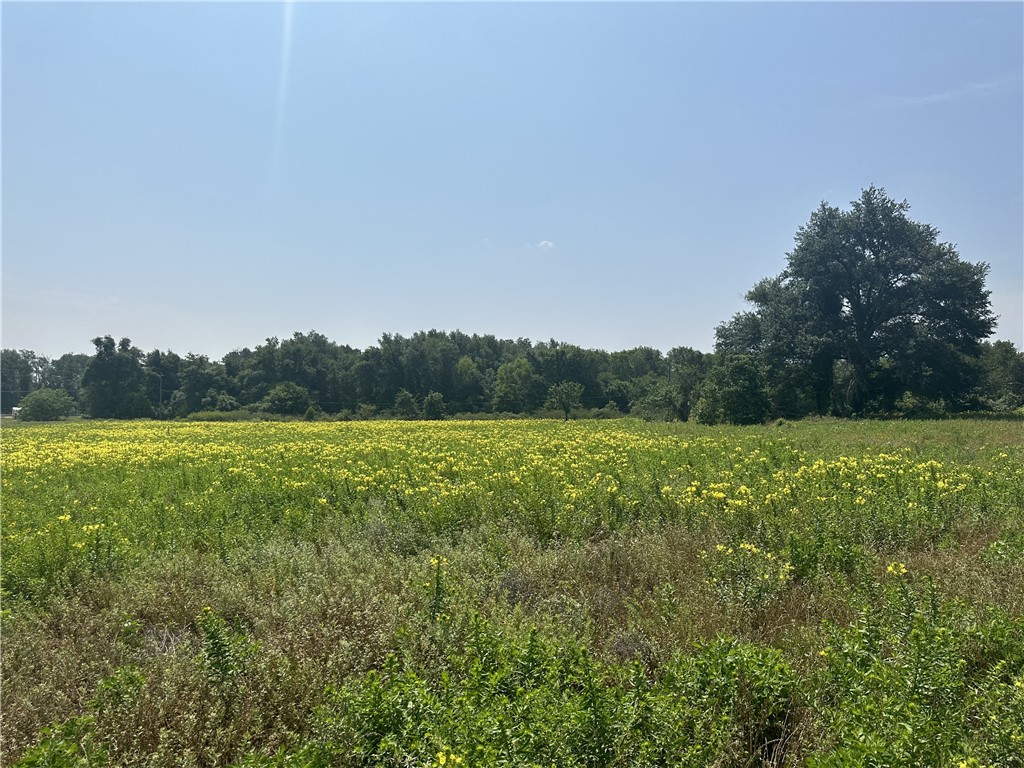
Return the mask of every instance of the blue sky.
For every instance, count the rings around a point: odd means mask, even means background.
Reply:
[[[221,356],[230,350],[310,329],[362,349],[387,332],[407,334],[432,328],[567,342],[613,350],[637,346],[713,348],[713,327],[744,308],[743,295],[758,279],[781,272],[795,233],[822,200],[844,207],[871,183],[910,203],[912,218],[934,225],[966,260],[988,262],[999,337],[1024,347],[1024,4],[457,3],[453,4],[201,3],[19,4],[2,5],[3,345],[53,356],[69,351],[91,352],[94,335],[130,336],[137,346]]]

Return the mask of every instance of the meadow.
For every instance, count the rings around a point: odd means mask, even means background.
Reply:
[[[2,764],[25,766],[922,766],[1024,766],[1024,450],[1020,421],[855,422],[823,420],[744,428],[606,421],[535,421],[282,423],[87,422],[5,426],[2,432]]]

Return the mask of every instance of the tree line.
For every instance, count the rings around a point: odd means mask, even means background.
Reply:
[[[494,413],[527,414],[546,408],[553,410],[602,409],[609,413],[639,412],[652,418],[687,419],[691,391],[710,367],[715,356],[687,348],[672,349],[668,354],[646,347],[616,352],[588,349],[562,342],[500,339],[494,336],[432,330],[411,335],[383,334],[377,345],[361,350],[333,342],[317,331],[297,332],[289,339],[270,338],[253,349],[234,350],[219,361],[204,356],[157,350],[143,352],[127,338],[97,337],[94,355],[65,355],[51,362],[24,350],[3,350],[3,409],[6,413],[30,392],[43,389],[64,391],[77,411],[93,418],[177,418],[200,412],[258,412],[286,415],[321,413],[363,418],[378,415],[437,418],[455,413]]]
[[[607,416],[627,413],[655,420],[754,423],[777,417],[832,416],[934,416],[961,411],[1012,411],[1024,407],[1024,354],[1008,341],[987,342],[996,324],[985,285],[988,265],[964,262],[953,245],[939,242],[936,228],[910,220],[908,203],[891,200],[882,189],[870,187],[845,211],[823,202],[797,234],[783,273],[755,284],[746,297],[752,308],[717,326],[713,354],[679,346],[666,353],[647,347],[609,352],[552,340],[544,342],[432,330],[408,336],[386,334],[364,351],[335,343],[314,330],[231,352],[219,360],[158,350],[143,352],[127,338],[96,337],[94,355],[66,354],[51,361],[26,350],[2,350],[0,411],[20,407],[25,417],[54,418],[75,412],[95,418],[243,417],[260,413],[304,416],[439,418],[455,414],[530,414],[546,408],[568,417],[576,409]]]

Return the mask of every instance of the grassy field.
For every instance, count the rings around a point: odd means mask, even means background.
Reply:
[[[402,766],[1020,766],[1024,764],[1024,443],[1020,422],[809,422],[743,429],[629,422],[511,422],[189,423],[83,423],[2,429],[2,650],[3,764],[30,766],[280,766],[379,765]]]

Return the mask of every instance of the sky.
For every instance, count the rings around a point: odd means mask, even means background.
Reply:
[[[935,226],[967,262],[987,262],[998,337],[1024,347],[1024,3],[415,3],[2,3],[2,344],[48,356],[91,351],[94,336],[130,337],[137,347],[220,356],[309,329],[362,350],[384,334],[434,329],[567,342],[612,351],[640,346],[713,348],[715,326],[747,307],[742,296],[759,279],[782,272],[796,232],[823,200],[844,208],[871,184],[910,204],[910,218]]]

